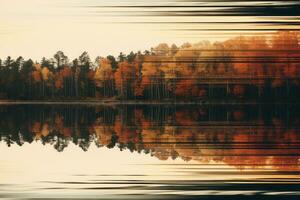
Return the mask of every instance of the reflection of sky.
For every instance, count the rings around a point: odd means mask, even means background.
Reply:
[[[98,148],[92,145],[88,152],[84,152],[78,147],[71,145],[63,152],[57,152],[51,145],[42,146],[42,144],[33,142],[33,144],[26,144],[19,148],[16,144],[9,148],[3,143],[0,144],[1,157],[0,160],[0,180],[1,188],[0,193],[1,197],[11,197],[18,199],[36,197],[77,197],[92,198],[98,195],[105,198],[110,197],[121,198],[112,195],[136,194],[151,195],[164,195],[168,194],[183,195],[204,195],[211,194],[216,195],[243,194],[255,194],[259,192],[265,192],[268,194],[276,194],[276,191],[266,191],[260,187],[259,181],[265,181],[264,184],[269,184],[275,181],[281,181],[276,184],[285,184],[284,180],[291,178],[296,181],[299,177],[297,175],[289,173],[269,173],[273,171],[267,170],[262,171],[258,169],[240,171],[234,168],[222,164],[217,165],[213,162],[202,165],[198,162],[187,162],[180,160],[176,160],[160,161],[156,158],[144,154],[132,153],[128,151],[121,152],[117,149]],[[284,194],[292,194],[297,186],[293,185],[294,188],[284,187]],[[241,189],[241,184],[253,184],[256,186],[248,189]],[[221,188],[233,184],[226,190]]]
[[[35,142],[32,144],[26,144],[21,147],[15,145],[8,147],[3,143],[0,144],[1,153],[4,153],[1,157],[1,181],[15,182],[18,176],[19,181],[22,177],[26,181],[33,179],[34,181],[43,179],[41,177],[59,179],[59,177],[52,176],[51,173],[58,173],[65,176],[82,175],[124,175],[128,174],[133,175],[142,175],[152,173],[149,169],[136,166],[134,165],[149,164],[158,164],[167,163],[182,164],[186,162],[180,160],[174,161],[170,160],[166,162],[159,161],[157,158],[135,152],[125,151],[121,152],[117,147],[116,149],[98,148],[92,144],[89,151],[85,152],[81,149],[71,144],[64,152],[59,153],[50,145],[43,146],[40,142]],[[155,173],[162,173],[158,169]]]
[[[127,52],[148,49],[160,42],[176,43],[180,44],[187,41],[194,42],[204,39],[219,40],[238,34],[254,33],[266,29],[274,30],[284,28],[297,28],[298,26],[289,22],[298,22],[293,9],[297,6],[296,1],[233,1],[179,1],[175,0],[161,1],[140,1],[134,0],[130,1],[78,0],[67,0],[63,1],[57,0],[1,0],[0,25],[0,57],[21,55],[38,59],[44,56],[50,57],[58,50],[63,50],[71,57],[76,57],[83,51],[89,51],[93,57],[97,55],[117,54],[121,51]],[[234,4],[234,11],[230,10],[229,15],[225,16],[223,11]],[[147,6],[145,7],[102,7],[104,6]],[[280,4],[280,8],[269,7]],[[208,11],[208,16],[202,15]],[[281,16],[267,16],[273,14]],[[261,6],[254,9],[253,6]],[[274,24],[276,20],[280,24]],[[233,13],[238,13],[236,17]]]

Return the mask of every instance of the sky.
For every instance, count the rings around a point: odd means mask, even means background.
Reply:
[[[254,0],[250,1],[240,0],[229,1],[219,0],[210,1],[206,0],[199,1],[193,0],[154,0],[150,1],[140,0],[13,0],[0,0],[0,58],[21,56],[38,60],[44,57],[52,57],[58,50],[62,50],[70,58],[78,57],[83,51],[88,51],[91,57],[111,55],[116,55],[120,52],[143,51],[163,42],[180,45],[185,42],[194,43],[203,40],[213,41],[226,39],[233,36],[244,34],[270,33],[280,29],[298,29],[299,17],[297,10],[300,2],[291,0],[283,1],[264,1]]]

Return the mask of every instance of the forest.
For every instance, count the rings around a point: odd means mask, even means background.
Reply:
[[[157,46],[143,52],[131,52],[127,55],[121,52],[117,57],[110,55],[106,57],[98,57],[93,61],[87,52],[83,52],[78,58],[71,60],[62,51],[58,51],[52,58],[43,58],[38,62],[31,59],[26,60],[21,57],[15,59],[8,57],[0,61],[0,99],[5,100],[101,100],[105,99],[116,100],[179,100],[194,101],[206,99],[269,101],[296,101],[300,99],[300,67],[299,58],[300,54],[299,31],[281,31],[268,36],[240,36],[221,42],[214,42],[204,41],[194,44],[186,43],[180,46],[162,43]]]

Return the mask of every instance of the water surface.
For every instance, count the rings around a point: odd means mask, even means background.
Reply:
[[[0,164],[0,197],[4,199],[158,199],[196,199],[210,197],[217,199],[229,199],[247,197],[280,198],[285,195],[296,199],[300,190],[299,180],[300,170],[299,159],[300,137],[299,133],[300,107],[296,105],[169,105],[112,105],[108,106],[84,105],[0,105],[0,147],[1,151]]]

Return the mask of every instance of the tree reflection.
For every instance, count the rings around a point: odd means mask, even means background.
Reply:
[[[187,161],[191,160],[198,161],[202,163],[221,162],[234,166],[240,169],[264,167],[280,170],[291,170],[300,169],[299,160],[300,136],[298,132],[300,123],[300,107],[293,105],[261,106],[263,105],[231,106],[212,105],[206,106],[155,105],[139,106],[77,106],[15,105],[13,106],[0,106],[0,140],[10,146],[14,144],[21,145],[38,141],[44,144],[51,144],[58,151],[63,151],[71,142],[86,151],[93,142],[99,147],[126,149],[135,152],[149,154],[163,160],[180,158]]]

